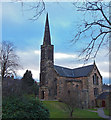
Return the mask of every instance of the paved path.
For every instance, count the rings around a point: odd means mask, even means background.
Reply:
[[[98,112],[93,110],[88,110],[88,111],[93,112]]]
[[[97,111],[89,110],[87,111],[96,112],[97,112],[100,117],[103,118],[110,120],[111,120],[111,116],[108,116],[104,114],[103,108],[97,108]]]
[[[100,117],[105,118],[109,120],[111,120],[111,116],[108,116],[104,114],[103,108],[96,108],[98,109],[97,112]]]

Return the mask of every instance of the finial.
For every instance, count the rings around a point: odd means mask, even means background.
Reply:
[[[46,18],[46,25],[49,25],[48,18],[48,13],[47,11]]]

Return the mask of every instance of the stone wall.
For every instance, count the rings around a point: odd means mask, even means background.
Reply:
[[[40,65],[41,63],[40,68],[40,82],[39,95],[40,93],[39,97],[40,99],[44,98],[45,100],[52,99],[54,99],[54,88],[53,90],[54,82],[54,76],[53,78],[54,74],[53,76],[54,70],[54,66],[53,61],[54,63],[53,58],[53,47],[54,49],[53,45],[47,45],[43,44],[45,45],[41,45],[41,61]],[[44,93],[44,97],[43,96]]]
[[[46,71],[47,74],[45,79],[46,83],[45,83],[44,87],[40,87],[40,91],[39,94],[41,94],[41,91],[44,91],[44,99],[47,100],[51,100],[55,99],[60,100],[63,93],[66,89],[67,87],[67,92],[69,89],[69,91],[73,88],[78,88],[81,92],[82,104],[83,108],[88,108],[88,107],[90,108],[95,107],[95,100],[97,96],[94,96],[94,88],[98,88],[98,94],[101,94],[102,92],[102,78],[96,66],[96,64],[93,69],[89,74],[87,77],[83,77],[75,78],[65,77],[59,76],[59,75],[54,69],[52,63],[51,64],[49,60],[49,63],[46,64],[50,66],[47,66]],[[96,73],[99,79],[98,80],[98,85],[93,84],[93,77],[94,73]],[[40,95],[39,98],[41,98]],[[51,66],[52,64],[52,68]]]
[[[78,87],[79,90],[81,90],[82,86],[81,82],[79,81],[81,80],[76,80],[73,78],[62,77],[58,77],[57,88],[57,98],[60,99],[61,95],[62,95],[66,88],[66,86],[69,91],[72,87],[74,88]]]
[[[88,80],[88,90],[89,96],[88,94],[89,98],[89,107],[93,107],[95,105],[95,101],[96,97],[94,95],[94,88],[98,88],[98,94],[101,94],[102,92],[102,78],[99,73],[96,66],[94,66],[94,68],[90,74],[89,73]],[[98,81],[98,85],[94,85],[93,82],[93,76],[95,72],[99,78]]]
[[[102,78],[99,73],[96,66],[95,66],[91,73],[87,76],[89,77],[72,78],[64,77],[60,77],[55,71],[54,76],[57,80],[57,97],[58,101],[60,99],[62,94],[63,94],[63,92],[66,88],[66,86],[68,90],[70,90],[72,86],[74,88],[78,86],[78,89],[82,92],[81,94],[81,98],[82,96],[84,106],[87,105],[85,106],[90,108],[91,106],[91,108],[95,106],[95,101],[96,97],[94,95],[94,88],[98,88],[98,94],[101,94],[102,92]],[[98,82],[99,84],[98,85],[94,85],[93,82],[93,76],[95,72],[99,78],[99,82]]]
[[[48,100],[49,99],[48,96],[49,90],[48,92],[48,87],[44,86],[43,86],[39,88],[39,98],[41,99]]]

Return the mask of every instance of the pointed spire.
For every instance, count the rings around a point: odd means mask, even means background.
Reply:
[[[95,64],[95,59],[93,64],[94,66]]]
[[[48,14],[47,12],[46,19],[45,27],[44,38],[43,45],[51,45],[50,30],[49,27]]]

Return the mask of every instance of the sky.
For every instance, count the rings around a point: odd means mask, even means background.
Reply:
[[[29,6],[36,3],[24,3],[23,7],[22,8],[21,3],[13,2],[5,2],[7,3],[2,3],[2,8],[0,12],[2,15],[0,18],[0,22],[2,19],[2,40],[13,42],[16,47],[16,53],[20,58],[20,64],[22,65],[22,69],[18,69],[17,71],[17,75],[18,77],[22,77],[26,70],[31,70],[34,79],[38,81],[39,81],[40,65],[40,45],[42,45],[43,41],[44,32],[45,26],[46,13],[48,12],[51,37],[51,41],[54,46],[54,62],[57,66],[58,65],[71,68],[75,68],[83,66],[83,61],[78,61],[79,50],[87,44],[83,44],[85,41],[86,43],[90,40],[86,39],[81,40],[84,42],[79,42],[76,44],[71,43],[72,38],[73,39],[74,35],[77,31],[77,25],[82,22],[81,21],[83,14],[82,12],[78,12],[72,4],[71,2],[47,2],[46,5],[46,9],[42,15],[35,21],[28,20],[35,14],[35,10],[29,10]],[[100,72],[103,77],[103,83],[109,83],[109,57],[107,54],[109,49],[103,48],[99,51],[97,58],[95,59],[96,63],[97,66]],[[93,64],[94,60],[90,60],[86,65],[89,64]]]

